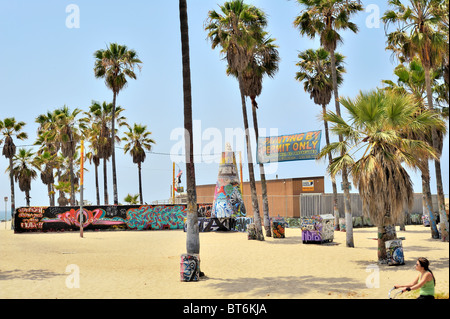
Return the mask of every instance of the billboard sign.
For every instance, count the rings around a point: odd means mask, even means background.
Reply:
[[[313,131],[304,133],[300,133],[275,137],[260,137],[258,140],[258,152],[257,157],[258,163],[267,163],[302,160],[315,160],[320,151],[321,130],[317,131]]]

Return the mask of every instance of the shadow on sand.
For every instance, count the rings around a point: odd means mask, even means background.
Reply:
[[[357,281],[351,278],[319,278],[311,276],[303,276],[299,277],[293,276],[287,276],[283,277],[247,278],[227,279],[207,278],[208,286],[225,294],[232,294],[238,292],[243,293],[251,297],[259,298],[271,295],[295,295],[297,296],[306,295],[311,292],[322,291],[329,294],[333,293],[340,294],[355,293],[351,290],[358,290],[366,288],[365,283]]]
[[[57,276],[63,276],[63,274],[57,273],[42,269],[38,269],[26,271],[17,269],[13,270],[5,271],[0,271],[0,280],[11,280],[15,279],[34,280],[44,280]]]

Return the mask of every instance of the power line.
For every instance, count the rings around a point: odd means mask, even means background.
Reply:
[[[147,151],[143,151],[147,154],[155,155],[168,156],[184,156],[187,154],[177,154],[161,152]],[[213,154],[194,154],[194,156],[199,156],[206,157],[204,156],[211,157],[217,157],[222,155],[222,153],[217,153]],[[16,148],[31,147],[36,147],[40,145],[30,144],[32,145],[16,145]],[[115,146],[115,149],[119,149],[123,150],[124,148],[119,146]],[[4,146],[0,146],[0,148],[4,149]],[[58,143],[61,144],[65,142],[63,142]],[[54,144],[52,143],[47,143],[50,144]]]

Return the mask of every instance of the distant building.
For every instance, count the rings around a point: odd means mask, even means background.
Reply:
[[[267,190],[269,206],[269,213],[271,217],[281,216],[282,217],[300,217],[300,202],[299,198],[301,194],[307,193],[311,194],[314,193],[323,194],[325,189],[323,175],[316,177],[309,177],[267,180]],[[214,200],[215,184],[208,185],[198,185],[196,189],[197,191],[197,203],[213,203]],[[253,217],[253,212],[251,200],[250,182],[243,182],[243,197],[248,217]],[[261,181],[256,181],[256,187],[259,204],[260,217],[264,216],[263,215]]]

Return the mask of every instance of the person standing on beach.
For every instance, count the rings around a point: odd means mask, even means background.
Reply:
[[[432,272],[429,268],[430,262],[425,258],[421,257],[416,261],[415,269],[420,272],[420,273],[413,283],[406,285],[396,285],[394,286],[396,289],[403,288],[402,293],[408,291],[415,290],[420,288],[420,296],[416,299],[435,299],[434,294],[435,296],[435,287],[436,283],[435,278]]]

